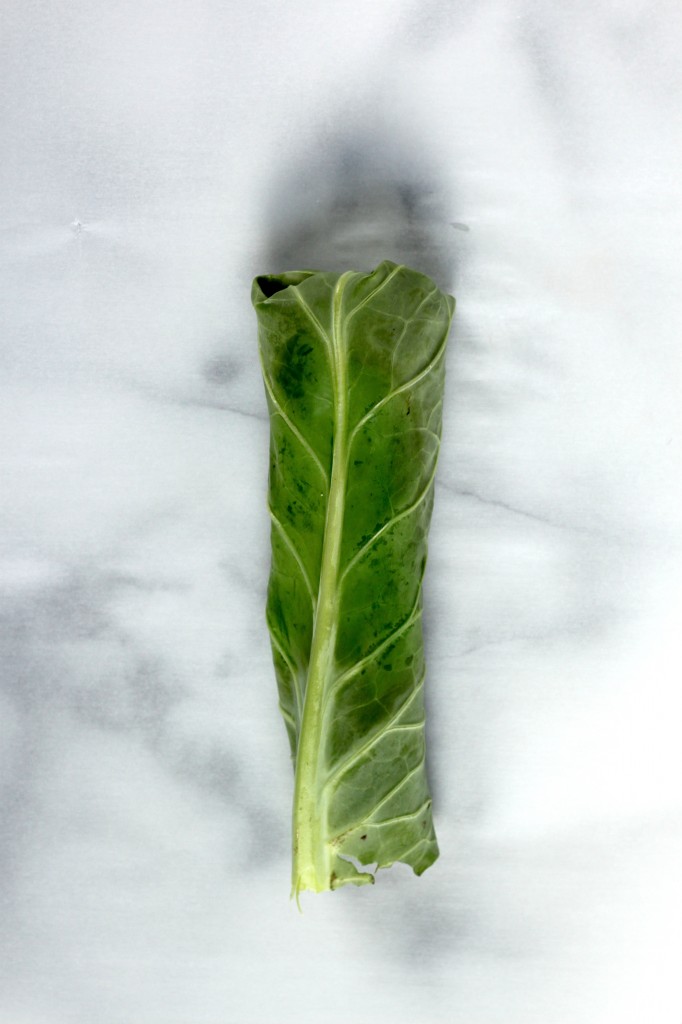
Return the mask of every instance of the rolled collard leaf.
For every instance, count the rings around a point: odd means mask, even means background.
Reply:
[[[348,883],[363,884],[375,880],[361,865],[387,866],[402,860],[420,874],[438,857],[425,766],[423,686],[425,671],[421,618],[422,588],[441,429],[445,347],[455,300],[417,271],[384,261],[370,274],[302,271],[257,277],[251,296],[258,316],[260,353],[271,424],[269,487],[272,553],[267,610],[281,708],[289,736],[295,768],[293,823],[293,891],[322,891]]]

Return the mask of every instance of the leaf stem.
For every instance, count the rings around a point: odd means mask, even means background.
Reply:
[[[334,430],[331,474],[321,561],[320,581],[314,619],[311,652],[296,767],[293,815],[293,850],[292,895],[306,889],[319,892],[332,888],[332,849],[327,840],[327,809],[322,785],[323,773],[320,768],[324,698],[328,684],[334,677],[334,654],[336,639],[339,568],[348,464],[347,356],[341,324],[343,292],[350,275],[348,271],[337,280],[332,297],[333,310],[330,352],[332,381],[334,393]]]

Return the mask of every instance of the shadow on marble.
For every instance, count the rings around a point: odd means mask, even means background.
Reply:
[[[411,137],[407,129],[401,135],[391,134],[379,123],[368,119],[345,134],[331,135],[322,127],[317,137],[293,159],[288,168],[275,175],[264,212],[262,272],[304,268],[343,271],[347,269],[371,270],[384,259],[402,262],[431,276],[441,288],[453,289],[457,270],[456,231],[467,227],[451,217],[452,201],[450,181],[447,186],[422,138]]]

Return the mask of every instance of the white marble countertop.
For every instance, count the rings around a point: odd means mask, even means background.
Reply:
[[[674,3],[427,2],[298,3],[77,2],[7,6],[2,15],[0,468],[2,474],[0,764],[0,1021],[4,1024],[582,1024],[679,1024],[682,1019],[682,761],[680,731],[682,656],[681,370],[682,16]],[[449,353],[444,435],[427,573],[428,749],[441,858],[420,880],[399,865],[370,887],[305,898],[302,916],[289,901],[289,829],[292,783],[285,731],[279,717],[263,610],[269,558],[265,494],[268,431],[248,289],[253,275],[298,266],[368,269],[385,257],[428,271],[459,300]]]

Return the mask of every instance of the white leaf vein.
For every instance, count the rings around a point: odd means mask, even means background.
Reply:
[[[370,293],[347,314],[346,321],[346,326],[357,312],[358,312],[379,294],[404,267],[403,265],[397,265],[377,287],[373,289]]]
[[[284,410],[281,404],[276,397],[273,389],[272,384],[265,373],[263,375],[265,386],[275,411],[274,415],[279,415],[289,430],[296,438],[315,464],[319,471],[325,482],[325,487],[329,489],[329,477],[320,459],[312,447]]]
[[[271,641],[285,663],[292,677],[292,686],[299,722],[301,718],[303,706],[303,697],[300,686],[300,679],[291,661],[290,657],[285,650],[279,639],[271,628],[270,635]]]
[[[437,465],[437,461],[434,456],[434,464],[428,480],[421,492],[412,504],[393,516],[376,531],[347,564],[340,578],[340,584],[342,584],[349,572],[382,535],[417,509],[423,503],[434,483]]]
[[[371,825],[371,819],[375,816],[378,810],[383,806],[424,767],[425,761],[425,750],[420,759],[406,774],[372,809],[370,813],[364,820]]]
[[[377,821],[370,821],[365,819],[359,824],[379,828],[388,826],[418,817],[426,811],[432,805],[432,800],[430,796],[414,811]]]
[[[445,353],[447,340],[447,335],[436,352],[423,369],[411,378],[398,387],[391,390],[378,402],[368,410],[351,431],[350,440],[351,442],[357,433],[368,421],[376,415],[381,408],[398,395],[411,388],[417,384],[434,369]]]
[[[324,708],[325,712],[333,699],[344,685],[365,667],[377,659],[389,645],[398,639],[420,618],[422,611],[420,604],[421,594],[421,589],[417,595],[413,606],[407,618],[367,655],[362,658],[340,675],[331,681],[330,688]]]
[[[269,511],[272,522],[282,537],[285,543],[291,552],[297,564],[309,595],[314,610],[315,604],[315,595],[308,575],[300,555],[294,543],[281,522],[270,506]]]
[[[408,709],[423,688],[426,673],[423,673],[410,694],[388,720],[379,727],[362,746],[357,749],[339,765],[337,765],[326,781],[325,786],[331,786],[355,764],[374,746],[382,739],[391,733],[398,731],[411,731],[421,728],[424,724],[423,718],[416,722],[399,725],[395,724]]]
[[[333,373],[332,339],[298,289],[294,287],[293,292],[296,300],[312,323],[323,342],[327,351],[330,362],[330,368]]]
[[[432,836],[427,836],[421,838],[405,851],[401,853],[398,859],[401,861],[406,862],[407,857],[411,855],[413,851],[423,844],[431,845],[433,842]]]

